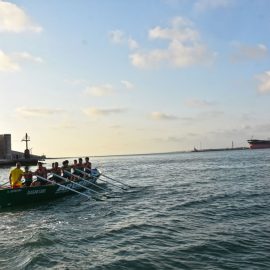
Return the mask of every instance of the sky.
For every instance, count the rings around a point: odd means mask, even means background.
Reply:
[[[33,154],[44,154],[48,157],[71,156],[152,153],[211,148],[232,147],[248,146],[247,140],[251,138],[266,139],[270,137],[269,105],[270,101],[270,31],[270,0],[80,0],[30,0],[0,1],[0,134],[12,134],[12,150],[24,151],[25,144],[20,141],[27,131],[31,139],[29,145]]]

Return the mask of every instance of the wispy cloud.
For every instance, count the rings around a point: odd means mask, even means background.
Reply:
[[[177,120],[180,118],[174,115],[167,114],[162,112],[152,112],[151,114],[151,118],[155,120]]]
[[[239,62],[243,62],[253,60],[262,60],[266,58],[269,54],[266,45],[262,44],[258,44],[254,46],[245,45],[237,43],[232,44],[234,51],[231,55],[231,61],[235,63]]]
[[[210,10],[218,9],[222,8],[226,8],[232,5],[232,0],[197,0],[194,5],[194,10],[197,12],[204,12]]]
[[[79,85],[85,85],[89,82],[87,80],[81,79],[72,79],[74,80],[70,79],[65,79],[64,82],[70,85],[76,86]]]
[[[83,109],[83,113],[90,117],[97,117],[106,116],[114,114],[119,114],[123,113],[127,111],[127,109],[123,108],[103,108],[89,107],[91,108],[87,108]]]
[[[19,71],[21,69],[20,64],[20,62],[25,61],[38,63],[42,63],[43,62],[42,58],[38,57],[35,57],[30,54],[26,52],[20,52],[9,54],[7,54],[0,50],[0,71],[4,71],[9,72]]]
[[[129,49],[134,50],[139,48],[139,45],[137,41],[130,37],[127,39]]]
[[[88,86],[85,90],[85,94],[89,94],[90,95],[99,97],[103,96],[107,96],[113,94],[114,90],[113,86],[109,84],[106,84],[102,85]]]
[[[215,57],[215,53],[211,52],[207,49],[206,45],[201,42],[200,38],[200,34],[191,21],[181,17],[176,17],[171,21],[170,26],[165,28],[157,26],[149,30],[149,36],[150,40],[163,39],[168,41],[168,46],[164,49],[157,48],[149,51],[137,51],[130,55],[131,64],[139,68],[157,68],[163,64],[167,64],[177,68],[182,68],[194,65],[211,63]]]
[[[26,14],[23,9],[22,9],[15,4],[6,1],[2,1],[0,0],[0,32],[18,32],[16,33],[27,31],[37,32],[41,32],[42,31],[42,27],[32,22],[32,21]]]
[[[122,80],[121,83],[126,89],[130,90],[134,89],[134,85],[129,81],[125,80]]]
[[[125,36],[124,32],[121,32],[123,31],[117,29],[117,30],[110,31],[109,33],[109,37],[112,43],[117,43],[115,44],[123,43],[125,40]]]
[[[263,73],[256,76],[256,78],[259,82],[258,88],[258,92],[263,94],[270,93],[270,71],[267,71]]]
[[[163,28],[159,26],[157,26],[149,30],[149,38],[152,39],[159,39],[176,40],[180,42],[192,42],[198,40],[199,36],[199,35],[198,31],[193,28],[193,23],[189,20],[185,18],[181,17],[175,17],[171,22],[171,27],[169,28]]]
[[[12,72],[20,70],[20,68],[18,64],[14,61],[13,60],[10,56],[6,54],[2,51],[0,49],[0,71],[3,71]]]
[[[131,37],[126,36],[126,34],[122,31],[118,29],[109,32],[109,38],[112,43],[117,44],[127,44],[128,48],[132,50],[139,48],[139,46],[138,42]]]
[[[43,63],[43,59],[40,57],[36,57],[27,52],[19,52],[17,53],[13,53],[12,56],[13,58],[18,60],[19,61],[23,60],[25,61],[29,61],[39,63]]]
[[[215,103],[204,100],[196,99],[188,99],[190,100],[186,100],[185,105],[186,103],[186,106],[193,108],[207,108],[213,106]]]
[[[54,109],[38,107],[34,108],[26,107],[21,107],[16,109],[17,114],[23,116],[49,116],[65,112],[65,110],[61,109]]]

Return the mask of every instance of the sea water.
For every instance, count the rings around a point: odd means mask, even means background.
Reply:
[[[92,157],[93,166],[101,169],[105,175],[131,186],[125,190],[113,185],[118,183],[103,177],[106,182],[99,182],[111,197],[103,200],[87,199],[79,195],[73,195],[42,204],[8,209],[0,213],[0,269],[172,269],[270,269],[270,150],[244,150],[236,151],[189,153],[111,157]],[[0,169],[0,182],[6,182],[10,168]],[[125,185],[118,184],[124,189]]]

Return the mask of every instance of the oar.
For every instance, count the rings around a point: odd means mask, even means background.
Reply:
[[[73,176],[78,179],[82,179],[88,182],[94,186],[102,190],[107,191],[108,191],[107,189],[103,188],[96,184],[92,182],[87,179],[83,178],[78,175],[73,174],[67,171],[64,172],[68,174],[71,176]],[[95,178],[97,179],[98,177],[93,176],[85,172],[78,169],[74,169],[77,171],[85,175],[86,176],[90,177]]]
[[[135,188],[135,187],[128,185],[119,180],[117,180],[106,175],[102,173],[101,172],[101,176],[103,176],[111,180],[119,183],[130,188]]]
[[[80,176],[67,171],[64,171],[65,173],[71,176],[75,177],[80,180],[86,181],[87,182],[95,187],[97,187],[104,190],[104,191],[108,191],[106,189],[99,186],[95,184],[90,181],[88,181],[88,180],[81,177]],[[96,193],[100,194],[99,192]],[[106,196],[108,195],[103,194]]]
[[[10,183],[10,181],[6,182],[0,185],[3,186]]]
[[[121,189],[125,190],[127,189],[120,186],[109,182],[105,180],[99,178],[99,180],[103,182],[108,183],[116,187]],[[89,177],[91,177],[98,178],[94,176],[93,176],[90,174],[85,172],[78,169],[74,169],[77,171],[84,174],[85,175]]]
[[[52,184],[54,184],[61,187],[76,193],[86,197],[89,199],[93,198],[92,197],[85,194],[74,189],[67,186],[63,185],[60,184],[45,178],[41,177],[42,176],[37,176],[37,178],[39,178]]]
[[[10,183],[10,181],[7,182],[0,185],[0,189],[4,189],[9,187],[4,187],[5,185]]]
[[[63,171],[66,173],[70,175],[71,176],[75,177],[80,180],[88,182],[88,183],[93,185],[93,186],[101,188],[102,187],[100,187],[97,185],[93,183],[92,182],[85,179],[77,175],[71,173],[67,171]],[[107,194],[102,194],[107,198],[118,198],[118,197],[106,195]],[[103,190],[107,191],[106,189]]]
[[[67,182],[70,182],[87,190],[95,193],[99,195],[100,195],[100,193],[92,189],[82,185],[76,182],[72,181],[71,180],[56,174],[52,173],[53,176],[63,180]],[[101,194],[104,195],[106,198],[106,195],[105,194]],[[67,173],[69,172],[65,171],[63,171]],[[82,180],[84,180],[83,178]]]

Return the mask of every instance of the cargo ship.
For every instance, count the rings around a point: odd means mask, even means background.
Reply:
[[[251,139],[246,141],[249,143],[250,147],[250,149],[261,149],[270,148],[270,140],[261,140],[255,139]]]

